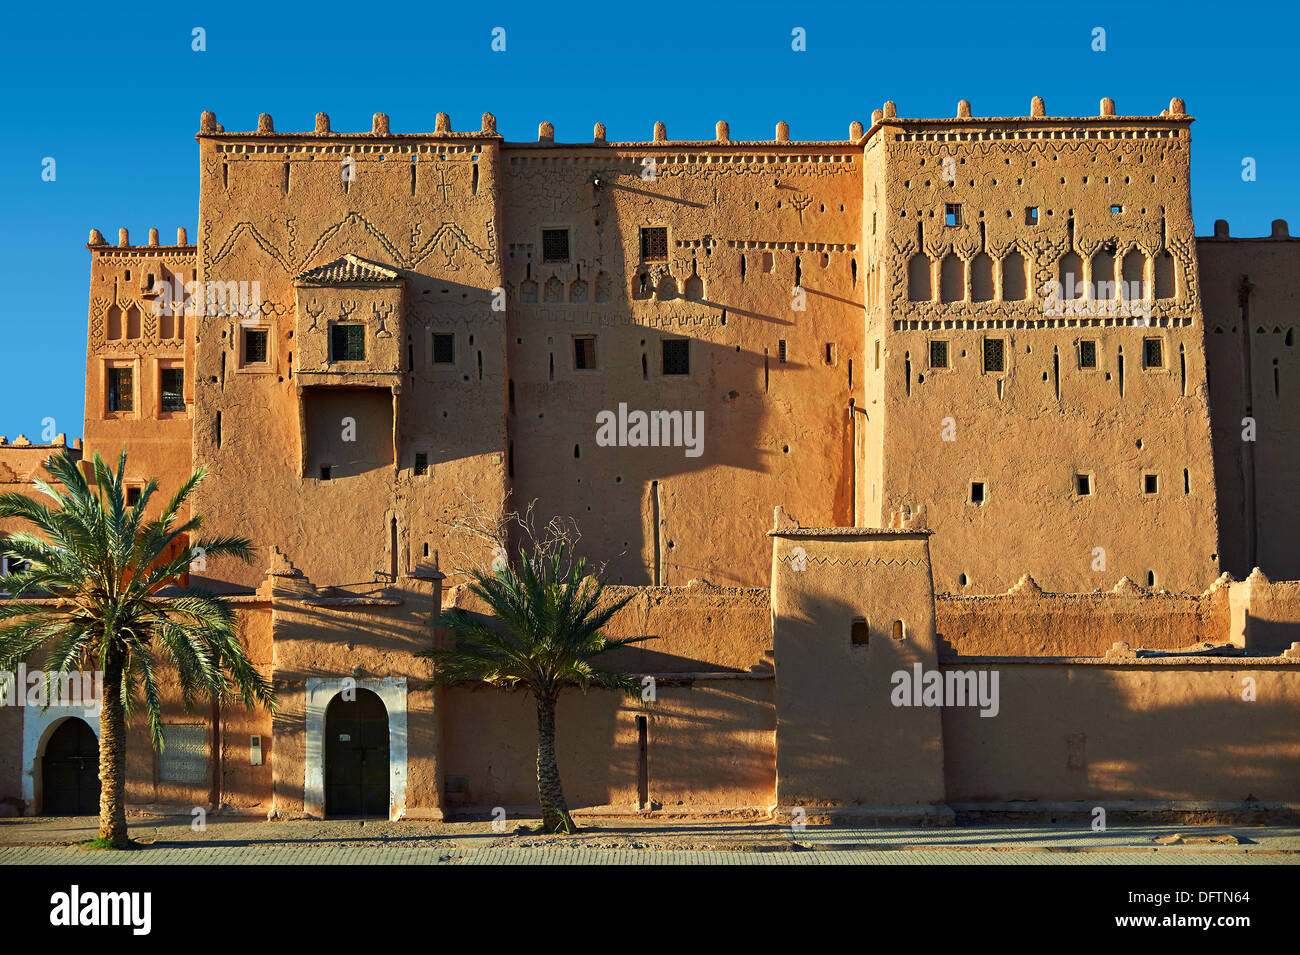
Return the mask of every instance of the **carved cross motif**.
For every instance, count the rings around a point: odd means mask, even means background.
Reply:
[[[445,167],[439,166],[439,173],[440,180],[436,188],[441,194],[442,203],[446,205],[449,194],[454,192],[454,186],[447,181]]]

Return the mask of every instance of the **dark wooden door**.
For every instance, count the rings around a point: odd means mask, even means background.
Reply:
[[[42,813],[48,815],[93,815],[99,813],[100,783],[98,775],[98,741],[88,724],[79,718],[68,718],[59,725],[47,743],[42,761]]]
[[[372,692],[358,688],[355,701],[347,701],[336,695],[327,708],[325,723],[325,813],[329,816],[357,816],[387,818],[389,814],[389,748],[387,712],[380,698]]]

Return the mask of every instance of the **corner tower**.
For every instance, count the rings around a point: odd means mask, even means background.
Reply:
[[[866,514],[925,504],[935,531],[934,574],[938,592],[1001,593],[1028,571],[1049,590],[1080,592],[1111,585],[1122,574],[1156,589],[1199,591],[1218,575],[1216,504],[1205,371],[1202,313],[1189,189],[1190,118],[1177,98],[1159,116],[1119,117],[1108,98],[1095,118],[1054,118],[1035,97],[1029,117],[976,119],[964,100],[955,119],[901,120],[888,102],[864,137],[867,270],[867,411],[878,453],[862,457]]]

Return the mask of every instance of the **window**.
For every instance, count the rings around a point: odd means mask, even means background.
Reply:
[[[1159,478],[1157,473],[1145,473],[1143,476],[1143,490],[1145,494],[1152,495],[1157,494],[1159,490]]]
[[[158,754],[158,778],[160,782],[177,783],[206,784],[210,782],[208,770],[208,751],[206,727],[200,724],[173,724],[162,727],[163,747]]]
[[[970,502],[977,505],[981,505],[985,502],[986,496],[986,491],[984,482],[971,482]]]
[[[162,367],[160,373],[161,411],[167,413],[182,412],[186,410],[184,395],[184,369],[179,367],[174,368]]]
[[[543,229],[542,234],[542,262],[547,263],[567,263],[570,257],[569,246],[569,231],[565,229]]]
[[[143,490],[139,487],[128,487],[126,490],[126,504],[129,506],[134,506],[138,504]]]
[[[133,369],[129,367],[108,368],[108,411],[113,412],[133,412]]]
[[[355,324],[336,324],[331,326],[331,361],[361,361],[365,359],[365,329],[363,325]]]
[[[690,370],[689,355],[689,339],[667,339],[662,342],[662,375],[688,375]]]
[[[1089,496],[1092,492],[1092,478],[1091,474],[1083,473],[1075,474],[1075,483],[1077,496]]]
[[[596,369],[596,336],[575,336],[574,341],[574,368],[579,370]]]
[[[961,212],[961,204],[947,203],[945,206],[945,225],[954,227],[962,225]]]
[[[643,261],[668,261],[668,244],[666,227],[641,228],[641,256]]]
[[[267,363],[268,359],[268,333],[266,329],[260,329],[244,328],[243,332],[244,350],[244,364],[251,364]]]
[[[780,363],[785,363],[787,360],[787,340],[778,340],[778,358]]]
[[[869,632],[868,623],[865,618],[855,618],[851,624],[851,644],[855,646],[865,646],[869,645]]]
[[[331,466],[325,465],[320,466],[320,481],[327,481],[331,480],[332,476]]]
[[[983,355],[984,371],[1000,373],[1005,371],[1004,339],[998,338],[986,338],[983,342]]]
[[[1145,368],[1156,368],[1163,367],[1162,339],[1158,338],[1146,338],[1143,343],[1143,364]]]
[[[929,342],[929,364],[931,368],[947,368],[949,364],[949,342],[934,340]]]
[[[454,344],[455,338],[454,334],[433,334],[433,363],[438,364],[455,364],[455,353]]]
[[[1112,204],[1110,207],[1110,212],[1113,214],[1119,214],[1123,212],[1123,206],[1118,204]]]
[[[892,626],[892,638],[897,641],[900,641],[904,639],[904,626],[902,620],[894,620]]]
[[[428,459],[426,453],[419,453],[415,454],[414,471],[415,476],[425,476],[428,472]]]
[[[1039,211],[1038,207],[1026,207],[1025,212],[1025,226],[1036,226],[1039,222]]]
[[[1097,368],[1097,344],[1095,340],[1081,340],[1079,343],[1079,369]]]

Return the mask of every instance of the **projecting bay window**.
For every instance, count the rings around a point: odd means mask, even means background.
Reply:
[[[330,333],[330,360],[334,362],[347,361],[365,361],[365,326],[358,324],[336,324],[331,326]]]

